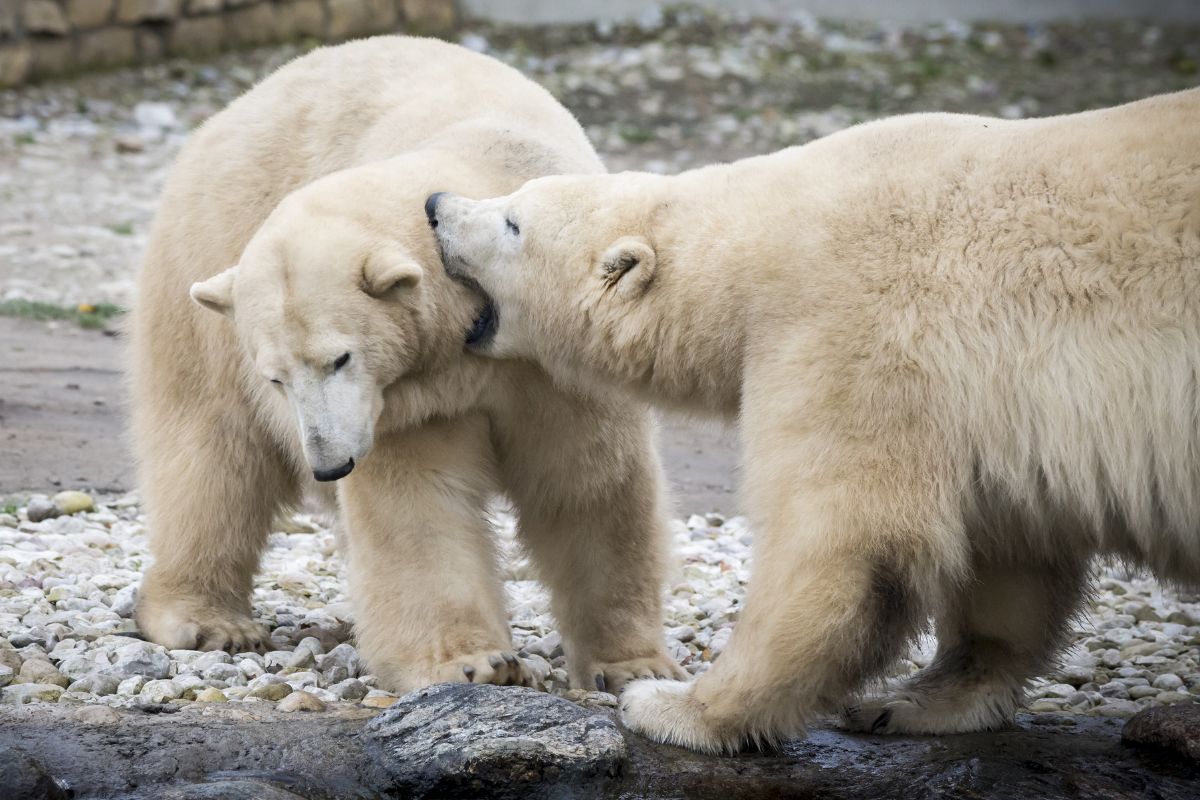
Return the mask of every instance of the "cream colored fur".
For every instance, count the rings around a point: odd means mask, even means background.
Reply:
[[[667,177],[643,174],[542,178],[503,198],[478,203],[447,195],[438,206],[438,230],[448,271],[476,279],[498,305],[500,326],[486,353],[536,358],[561,380],[626,387],[663,404],[738,417],[744,440],[745,496],[757,527],[755,570],[744,614],[722,659],[694,684],[639,682],[627,689],[622,705],[629,726],[657,739],[712,752],[796,734],[815,713],[836,711],[887,666],[932,615],[940,647],[935,663],[895,694],[843,709],[850,727],[887,732],[949,733],[1000,726],[1010,720],[1028,678],[1046,670],[1083,595],[1089,558],[1105,553],[1149,568],[1164,580],[1200,581],[1200,156],[1200,89],[1090,113],[1024,122],[927,113],[868,124],[780,153]],[[505,238],[506,218],[520,231]]]
[[[527,179],[552,172],[603,170],[575,120],[541,88],[491,59],[433,40],[383,37],[316,51],[287,65],[204,125],[189,141],[169,180],[144,264],[133,324],[133,419],[154,560],[144,579],[137,615],[143,633],[168,647],[246,649],[262,642],[250,615],[251,581],[274,516],[295,502],[314,474],[355,458],[354,470],[338,483],[359,645],[385,686],[402,691],[445,679],[521,683],[529,676],[511,653],[512,641],[484,508],[496,491],[507,492],[520,516],[519,533],[552,593],[574,684],[591,689],[599,680],[614,689],[633,677],[680,675],[662,645],[660,597],[664,557],[660,474],[645,408],[621,398],[559,390],[533,365],[496,363],[464,353],[463,341],[480,299],[445,277],[421,204],[436,185],[479,196],[511,191]]]

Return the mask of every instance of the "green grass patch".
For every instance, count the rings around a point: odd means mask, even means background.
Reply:
[[[16,516],[18,512],[18,506],[14,504],[8,504],[3,507],[3,513],[10,514],[8,515]]]
[[[123,236],[129,236],[133,234],[134,229],[132,223],[121,223],[107,226],[109,230],[115,234]]]
[[[631,144],[641,144],[653,141],[657,138],[654,132],[648,129],[626,126],[619,129],[618,132],[622,139]]]
[[[124,313],[125,309],[113,304],[82,305],[74,308],[60,306],[44,303],[21,300],[0,301],[0,316],[18,317],[43,321],[57,320],[73,322],[86,329],[103,329],[106,325],[107,321]]]

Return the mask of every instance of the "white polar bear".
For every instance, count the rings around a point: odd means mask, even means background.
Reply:
[[[441,194],[431,205],[447,269],[478,284],[494,303],[500,324],[476,349],[497,356],[533,357],[559,378],[625,386],[660,403],[738,416],[742,424],[746,499],[757,526],[756,561],[744,614],[723,657],[694,684],[646,682],[629,686],[622,704],[628,725],[654,738],[710,752],[796,733],[815,713],[837,709],[894,658],[933,614],[940,645],[935,662],[894,695],[844,710],[851,727],[882,732],[945,733],[990,728],[1010,720],[1028,678],[1047,670],[1085,593],[1089,559],[1100,552],[1144,565],[1166,580],[1200,580],[1200,107],[1200,89],[1101,111],[1023,122],[930,113],[867,124],[781,153],[669,176],[632,174],[539,178],[508,197],[481,202]]]
[[[529,178],[558,171],[599,172],[603,169],[574,118],[540,87],[492,59],[435,40],[383,37],[316,51],[285,66],[205,124],[186,146],[169,180],[145,259],[133,322],[133,422],[154,560],[143,583],[137,615],[143,633],[168,647],[246,649],[261,640],[249,606],[252,577],[275,514],[296,501],[306,482],[338,479],[359,645],[384,685],[402,691],[445,679],[521,683],[529,676],[515,657],[485,512],[493,492],[506,491],[520,516],[519,534],[549,587],[575,686],[616,688],[633,677],[682,674],[663,649],[660,601],[664,553],[660,475],[646,409],[615,396],[587,397],[555,389],[543,372],[528,364],[503,365],[464,353],[464,337],[479,306],[476,295],[446,278],[421,206],[432,187],[449,184],[474,195],[510,191]]]

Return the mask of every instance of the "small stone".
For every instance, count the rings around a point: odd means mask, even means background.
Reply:
[[[149,642],[135,642],[118,649],[116,653],[116,659],[111,668],[112,674],[122,679],[136,675],[140,675],[150,679],[164,679],[170,674],[171,660],[165,648]]]
[[[223,703],[228,701],[226,694],[220,690],[212,687],[209,687],[197,693],[196,698],[196,702]]]
[[[39,522],[56,517],[61,515],[61,510],[53,503],[47,500],[39,499],[34,499],[29,502],[26,508],[26,515],[31,522]]]
[[[311,649],[306,648],[302,649],[298,647],[296,651],[294,651],[283,665],[283,669],[288,670],[301,670],[316,664],[316,658]]]
[[[1114,700],[1114,701],[1103,704],[1094,709],[1094,713],[1100,716],[1112,718],[1128,718],[1139,712],[1143,708],[1135,702],[1128,700]]]
[[[399,698],[395,695],[377,690],[372,690],[360,701],[360,705],[370,708],[384,709],[389,707],[396,703]]]
[[[117,711],[110,707],[102,705],[88,705],[79,709],[75,715],[77,720],[86,724],[97,725],[103,725],[119,723],[121,720],[121,716]]]
[[[120,682],[116,677],[109,674],[96,674],[83,677],[67,686],[69,692],[84,692],[99,696],[106,696],[118,693]]]
[[[12,667],[5,664],[0,664],[0,688],[10,684],[14,678],[16,673]]]
[[[241,671],[237,666],[232,664],[219,663],[211,666],[203,671],[202,676],[208,680],[219,680],[221,681],[239,683],[244,681],[245,677]]]
[[[557,657],[563,655],[561,635],[556,631],[552,631],[544,637],[527,641],[525,651],[531,654],[540,656],[548,660],[552,660]]]
[[[1160,703],[1169,704],[1195,700],[1191,694],[1175,691],[1165,691],[1160,693],[1155,697]]]
[[[180,690],[173,681],[165,679],[149,680],[141,689],[140,696],[153,703],[164,703],[178,698],[182,695]]]
[[[1130,688],[1128,693],[1130,698],[1135,700],[1143,698],[1156,696],[1160,691],[1148,685],[1138,685]]]
[[[1172,673],[1164,673],[1156,678],[1151,685],[1159,690],[1173,691],[1178,689],[1183,686],[1183,681],[1179,676]]]
[[[289,694],[278,702],[277,710],[284,712],[294,712],[301,711],[306,712],[325,711],[326,703],[307,691],[297,690]]]
[[[7,704],[18,705],[36,702],[57,702],[64,691],[63,687],[51,684],[41,684],[25,683],[11,685],[0,690],[0,702]]]
[[[70,29],[67,21],[58,5],[52,0],[25,0],[24,9],[24,17],[25,29],[31,33],[61,36],[66,35]]]
[[[117,694],[123,696],[134,696],[140,693],[147,681],[146,677],[139,675],[135,675],[120,682],[117,689]]]
[[[1072,707],[1089,706],[1091,701],[1087,694],[1081,691],[1078,691],[1065,698],[1064,705]]]
[[[1045,697],[1052,697],[1065,698],[1070,696],[1076,692],[1076,688],[1069,684],[1052,684],[1039,689],[1038,693]]]
[[[38,659],[32,659],[24,662],[19,674],[20,681],[25,683],[38,684],[51,684],[66,688],[71,682],[69,678],[61,673],[51,662]]]
[[[1061,712],[1062,708],[1062,702],[1058,701],[1046,699],[1041,699],[1033,702],[1028,705],[1028,709],[1032,712],[1038,713],[1047,712]]]
[[[363,663],[356,649],[351,645],[343,643],[332,648],[325,654],[317,657],[317,669],[324,672],[336,664],[346,669],[348,677],[357,677],[363,673]]]
[[[330,686],[329,691],[335,695],[338,699],[356,701],[361,699],[366,696],[369,690],[367,686],[357,679],[349,678]]]
[[[269,683],[251,690],[247,696],[273,701],[279,701],[291,694],[293,691],[292,687],[285,683]]]
[[[79,491],[63,491],[53,496],[52,500],[62,514],[69,515],[94,510],[94,502],[92,496]]]

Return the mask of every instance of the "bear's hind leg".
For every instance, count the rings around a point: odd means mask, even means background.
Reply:
[[[378,435],[373,449],[351,475],[339,482],[352,600],[356,609],[355,635],[370,668],[388,689],[407,692],[439,681],[530,685],[530,674],[513,652],[503,587],[498,573],[492,533],[485,516],[486,505],[496,483],[486,420],[478,414],[426,425],[413,430]]]
[[[876,733],[923,734],[947,734],[994,729],[1010,725],[1022,700],[1027,679],[1044,672],[1052,663],[1054,654],[1065,642],[1066,622],[1077,609],[1086,584],[1086,564],[1071,561],[1053,566],[985,566],[949,599],[937,622],[938,649],[933,663],[886,697],[869,699],[844,711],[843,723],[848,729]]]

